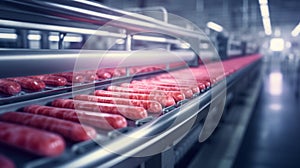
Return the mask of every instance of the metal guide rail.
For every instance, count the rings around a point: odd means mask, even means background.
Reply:
[[[153,115],[141,120],[134,121],[128,120],[128,127],[117,130],[105,132],[106,131],[99,131],[97,139],[94,141],[88,141],[80,143],[76,143],[67,141],[67,147],[65,151],[61,156],[53,158],[47,158],[29,154],[11,147],[0,145],[0,152],[3,152],[13,159],[18,167],[34,168],[35,167],[93,167],[97,166],[102,167],[109,167],[116,166],[122,162],[126,162],[130,157],[143,151],[153,148],[163,148],[172,144],[165,144],[165,142],[173,142],[179,138],[184,134],[182,128],[190,124],[192,120],[198,117],[201,120],[207,115],[203,113],[205,108],[209,107],[211,102],[215,100],[211,96],[211,90],[209,89],[201,93],[193,96],[193,98],[180,102],[173,106],[163,109],[162,115],[158,116]],[[4,113],[8,111],[18,111],[23,107],[32,104],[48,105],[53,100],[57,98],[70,98],[74,95],[79,94],[91,94],[91,88],[86,88],[77,91],[64,93],[41,98],[18,102],[0,106],[0,113]],[[252,63],[229,76],[226,79],[228,90],[243,77],[249,71],[260,64],[260,60],[259,60]],[[121,151],[125,155],[119,155],[108,151],[104,148],[98,145],[96,142],[100,142]],[[224,88],[217,83],[212,88],[217,92],[222,93]],[[94,87],[97,89],[104,89],[110,84],[104,84]],[[140,137],[133,140],[129,140],[121,134],[136,137]],[[142,79],[151,77],[150,75],[137,77],[134,79]],[[155,136],[153,139],[145,141],[144,137]],[[176,123],[172,128],[168,129],[166,128],[175,123]],[[161,139],[168,139],[172,141],[161,141]],[[121,80],[118,82],[121,83],[125,81]]]
[[[131,51],[107,51],[99,50],[95,51],[91,50],[28,50],[1,50],[0,55],[0,69],[1,73],[0,78],[6,77],[10,77],[45,74],[61,72],[67,72],[85,70],[93,70],[93,68],[121,68],[139,66],[148,66],[162,64],[167,65],[171,63],[192,61],[196,59],[196,54],[191,51],[177,50],[179,51],[169,51],[161,49],[153,50]],[[75,66],[77,66],[75,70]],[[83,64],[88,63],[90,64]]]

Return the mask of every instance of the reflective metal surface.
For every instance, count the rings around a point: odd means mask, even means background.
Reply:
[[[100,67],[101,68],[121,67],[142,66],[164,64],[186,61],[186,62],[194,60],[196,56],[192,51],[178,51],[156,50],[146,51],[148,50],[140,51],[124,51],[84,50],[60,50],[58,51],[52,50],[3,50],[0,53],[0,64],[1,78],[6,77],[22,76],[44,74],[62,72],[77,70],[89,70]],[[90,66],[99,62],[99,64],[94,67]],[[89,63],[91,64],[84,64]]]

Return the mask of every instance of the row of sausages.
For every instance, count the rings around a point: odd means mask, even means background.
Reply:
[[[23,77],[10,78],[0,79],[0,92],[7,95],[15,95],[21,92],[22,88],[23,89],[35,92],[43,90],[46,86],[46,85],[54,87],[64,86],[68,84],[76,83],[80,83],[91,82],[98,80],[103,80],[108,79],[114,77],[118,77],[126,75],[126,72],[124,68],[118,68],[114,69],[110,68],[108,69],[99,69],[96,71],[71,72],[66,72],[53,74],[33,76]],[[130,73],[132,74],[155,71],[161,68],[154,66],[148,66],[150,67],[138,68],[131,68]]]

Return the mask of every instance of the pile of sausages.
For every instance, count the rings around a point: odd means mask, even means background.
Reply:
[[[6,112],[0,116],[0,142],[6,144],[28,151],[37,155],[46,156],[57,156],[62,154],[65,149],[65,143],[64,138],[75,142],[88,140],[96,137],[97,133],[96,129],[109,130],[117,129],[127,127],[129,120],[137,120],[145,118],[153,114],[160,115],[165,107],[176,105],[176,103],[186,99],[192,98],[195,94],[199,94],[227,76],[244,67],[261,57],[257,56],[251,56],[253,57],[239,58],[222,62],[224,67],[220,70],[215,62],[211,64],[212,69],[209,70],[203,66],[201,67],[179,70],[171,73],[165,73],[148,79],[140,80],[134,80],[129,83],[123,83],[117,86],[110,86],[103,90],[97,90],[93,93],[89,95],[85,94],[80,94],[73,97],[73,99],[64,99],[62,98],[51,101],[51,106],[37,105],[31,105],[24,107],[20,112]],[[8,168],[14,166],[6,157],[0,155],[0,165],[7,165]],[[48,79],[53,82],[54,76],[47,76],[47,78],[36,76],[29,79],[44,81]],[[70,77],[65,74],[60,74],[56,79],[74,80],[74,76]],[[0,82],[6,82],[12,84],[29,78],[23,79],[15,79],[1,80]],[[92,80],[97,79],[87,72],[87,78],[82,78],[85,80]],[[102,77],[112,77],[98,69],[97,78],[101,72]],[[187,77],[182,74],[189,74],[193,77]],[[11,90],[10,93],[15,93]]]

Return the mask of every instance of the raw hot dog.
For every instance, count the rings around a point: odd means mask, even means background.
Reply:
[[[58,76],[44,75],[40,75],[38,76],[31,76],[31,78],[38,79],[42,81],[47,85],[54,86],[64,86],[68,83],[67,82],[66,78]]]
[[[17,78],[8,78],[6,79],[11,80],[16,82],[20,84],[22,88],[27,89],[33,91],[39,91],[45,88],[46,86],[44,82],[40,80],[36,79],[34,79],[27,77],[19,77]]]
[[[21,90],[21,86],[17,83],[13,81],[2,79],[0,79],[0,92],[10,95],[14,95],[19,93]]]
[[[97,134],[95,130],[93,128],[69,121],[46,116],[27,113],[17,112],[8,112],[0,116],[0,120],[8,122],[11,122],[37,128],[42,129],[60,134],[61,135],[74,141],[81,141],[88,140],[92,138],[95,138]]]
[[[84,78],[84,82],[95,82],[93,81],[99,80],[98,75],[97,77],[96,72],[92,71],[83,71],[85,72],[80,72],[80,73],[83,77]]]
[[[198,86],[199,89],[201,90],[205,89],[205,88],[211,86],[209,85],[210,86],[205,86],[205,87],[204,89],[203,87],[203,83],[199,81],[189,80],[181,80],[165,79],[161,79],[160,82],[162,82],[174,84],[185,85],[189,86],[190,84]]]
[[[82,111],[71,109],[56,108],[54,107],[35,105],[31,105],[24,108],[23,107],[23,111],[35,114],[38,114],[53,117],[71,121],[78,122],[82,122],[85,124],[97,127],[102,129],[109,130],[115,129],[122,128],[127,126],[127,122],[125,118],[119,115],[108,114],[104,113],[97,113]]]
[[[57,99],[52,102],[52,106],[64,108],[77,109],[88,111],[115,114],[123,115],[125,117],[129,119],[135,120],[140,119],[147,117],[147,113],[145,109],[141,107],[137,107],[124,105],[119,105],[103,103],[97,103],[93,102],[81,101],[69,99]]]
[[[118,69],[105,69],[104,71],[108,73],[110,73],[111,77],[120,77],[124,75],[122,71]]]
[[[137,106],[145,108],[148,112],[157,113],[161,112],[162,111],[162,107],[160,103],[156,101],[146,100],[129,99],[121,98],[103,97],[98,96],[86,95],[77,95],[73,98],[76,100],[88,101],[92,102],[105,103],[115,104],[128,105]]]
[[[156,80],[152,80],[150,79],[146,81],[133,81],[130,83],[135,84],[145,83],[145,84],[149,83],[155,85],[162,86],[171,87],[188,88],[192,90],[194,94],[195,93],[199,93],[200,91],[200,90],[196,83],[192,84],[193,83],[187,84],[178,83],[172,82],[164,82]]]
[[[185,99],[185,95],[180,92],[176,91],[163,91],[149,88],[145,89],[135,88],[129,88],[114,86],[110,86],[106,89],[109,91],[122,92],[132,93],[147,94],[157,94],[157,93],[161,94],[165,94],[173,97],[176,102],[180,101]]]
[[[0,122],[0,142],[17,147],[28,151],[38,155],[47,156],[58,156],[64,151],[65,147],[65,143],[63,139],[58,135],[53,133],[48,132],[25,126],[14,124],[7,123],[3,122]]]
[[[177,83],[179,84],[170,83],[166,83],[157,81],[153,81],[150,83],[154,83],[153,84],[162,86],[171,87],[187,88],[191,89],[193,92],[194,93],[199,93],[200,91],[200,90],[196,83],[192,84],[194,83],[189,84],[185,84]]]
[[[139,88],[144,89],[159,90],[168,92],[169,91],[182,92],[186,98],[191,98],[193,95],[193,91],[191,89],[187,88],[180,87],[182,88],[176,87],[162,86],[156,85],[149,83],[151,84],[140,83],[134,84],[125,83],[121,84],[122,87],[129,88]]]
[[[97,70],[97,75],[99,79],[103,79],[103,80],[112,78],[112,75],[108,72],[104,71],[106,70],[100,69],[102,70]]]
[[[62,73],[52,74],[55,76],[60,76],[66,78],[68,82],[73,83],[83,83],[85,79],[84,78],[81,74],[70,72],[66,72]]]
[[[162,106],[166,107],[170,106],[175,105],[175,101],[174,101],[173,97],[172,97],[160,92],[153,93],[149,95],[150,94],[137,94],[121,92],[115,92],[103,90],[96,90],[93,94],[97,96],[110,97],[125,98],[130,99],[147,100],[151,100],[159,102]]]

